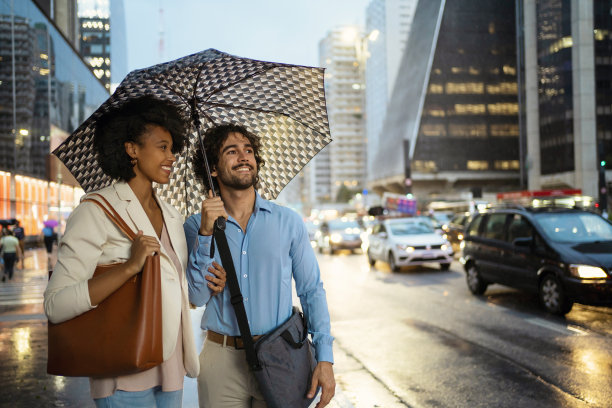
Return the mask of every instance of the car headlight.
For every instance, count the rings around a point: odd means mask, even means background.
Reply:
[[[607,278],[607,274],[602,268],[588,265],[570,265],[569,268],[571,274],[576,277],[583,279],[590,279]]]
[[[467,242],[462,240],[459,246],[460,246],[460,248],[462,251],[465,247],[466,243],[464,242]]]
[[[447,244],[442,244],[441,246],[441,250],[445,251],[449,248]]]
[[[457,237],[458,240],[463,240],[464,236],[463,234],[458,234]]]
[[[410,253],[414,251],[415,249],[415,248],[410,246],[404,245],[396,245],[397,249]]]
[[[331,242],[336,243],[342,242],[342,235],[338,233],[332,233],[330,237]]]
[[[448,240],[448,235],[447,234],[443,234],[442,237],[446,240]]]

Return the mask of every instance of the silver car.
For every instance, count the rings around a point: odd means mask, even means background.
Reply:
[[[442,270],[448,270],[453,259],[453,250],[449,242],[434,230],[430,222],[426,222],[418,217],[413,218],[406,218],[386,219],[375,226],[369,236],[369,245],[367,253],[369,263],[373,266],[377,260],[388,262],[392,271],[398,271],[402,266],[417,265],[428,263],[439,263]]]

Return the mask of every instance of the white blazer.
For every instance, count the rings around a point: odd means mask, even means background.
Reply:
[[[97,265],[124,262],[129,258],[132,242],[108,217],[95,203],[83,202],[75,209],[69,218],[58,249],[58,259],[44,295],[44,308],[49,321],[56,323],[63,322],[92,309],[87,282],[92,276]],[[196,377],[199,372],[199,364],[189,311],[188,291],[185,273],[188,255],[182,217],[178,211],[170,205],[158,199],[171,242],[182,268],[180,282],[178,271],[162,245],[160,258],[161,272],[162,303],[163,352],[165,361],[169,358],[177,345],[179,322],[179,316],[182,316],[182,333],[184,353],[184,366],[189,377]],[[129,185],[124,182],[118,182],[96,192],[106,198],[116,211],[135,232],[142,230],[144,235],[158,237],[143,208]]]

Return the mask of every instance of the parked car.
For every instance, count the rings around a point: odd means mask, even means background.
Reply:
[[[320,253],[327,252],[331,254],[338,250],[347,249],[353,251],[361,250],[362,241],[361,236],[362,230],[357,220],[341,218],[323,222],[315,235]]]
[[[385,220],[374,226],[369,237],[369,245],[367,253],[369,263],[373,266],[377,260],[388,262],[392,271],[398,271],[401,266],[416,265],[427,263],[439,263],[442,270],[448,270],[453,259],[453,252],[449,242],[436,232],[430,222],[421,217],[399,218]]]
[[[584,210],[552,208],[519,208],[515,209],[495,209],[475,216],[467,229],[461,261],[466,271],[467,285],[472,294],[482,295],[490,284],[495,283],[537,293],[543,306],[548,312],[560,315],[568,313],[575,302],[592,305],[612,305],[612,224],[598,215]]]
[[[464,239],[465,229],[472,219],[473,215],[469,212],[465,212],[456,215],[451,219],[449,223],[443,226],[443,233],[448,241],[451,243],[454,252],[459,252],[461,243]]]

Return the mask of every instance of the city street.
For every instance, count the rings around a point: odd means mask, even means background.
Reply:
[[[533,407],[552,406],[575,407],[606,407],[612,395],[612,308],[577,306],[563,319],[544,313],[538,304],[537,297],[500,286],[492,286],[482,298],[471,295],[466,287],[463,273],[458,262],[453,263],[450,271],[441,272],[437,266],[408,268],[392,275],[387,264],[379,262],[371,269],[363,254],[351,255],[342,253],[337,255],[318,255],[332,315],[332,331],[335,338],[335,370],[339,387],[331,408],[370,407]],[[0,286],[0,358],[2,362],[0,377],[4,386],[0,389],[0,407],[92,407],[87,379],[46,376],[46,321],[42,308],[42,296],[46,282],[46,254],[39,250],[28,252],[25,271],[18,270],[13,281]],[[183,407],[197,407],[195,380],[186,379]],[[198,309],[192,315],[197,335],[202,336],[197,326],[203,309]]]
[[[483,297],[475,297],[467,290],[464,274],[458,261],[453,263],[450,271],[440,271],[437,264],[430,267],[404,268],[400,273],[392,274],[387,264],[379,262],[371,270],[364,255],[319,255],[332,316],[332,329],[338,348],[348,355],[396,397],[399,403],[392,406],[438,407],[607,407],[612,399],[612,308],[577,306],[563,319],[543,312],[535,295],[529,295],[498,285],[492,285]],[[338,380],[346,394],[358,401],[370,396],[368,390],[353,386],[350,373],[340,373]]]

